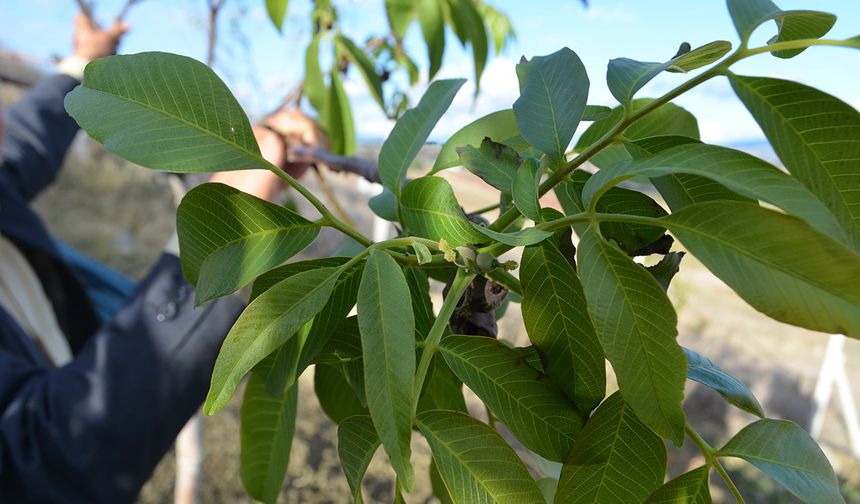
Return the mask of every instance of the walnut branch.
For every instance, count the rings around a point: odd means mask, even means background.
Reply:
[[[355,157],[347,157],[336,155],[321,149],[302,146],[291,147],[288,153],[288,157],[291,162],[301,162],[318,163],[326,165],[330,170],[335,172],[350,173],[360,176],[372,183],[381,183],[377,166],[373,161]]]

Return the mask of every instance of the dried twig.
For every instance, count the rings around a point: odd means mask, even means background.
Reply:
[[[217,37],[217,18],[220,10],[225,0],[208,0],[209,14],[208,43],[206,64],[211,67],[215,61],[215,52]]]
[[[119,21],[123,21],[127,15],[131,8],[137,4],[141,3],[145,0],[127,0],[127,1],[114,20]]]

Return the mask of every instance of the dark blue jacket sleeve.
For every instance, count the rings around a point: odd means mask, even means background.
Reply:
[[[224,337],[244,305],[235,297],[222,298],[198,309],[193,307],[194,290],[184,282],[177,257],[165,254],[140,286],[131,303],[99,331],[70,364],[58,369],[32,363],[24,354],[0,347],[0,502],[124,503],[133,500],[188,418],[199,408],[207,391],[214,362]]]
[[[6,116],[6,133],[3,146],[2,168],[18,190],[23,199],[29,201],[54,180],[63,162],[64,157],[79,128],[77,124],[64,110],[64,97],[80,82],[73,78],[63,75],[53,75],[42,80],[25,94],[22,99],[8,110]]]

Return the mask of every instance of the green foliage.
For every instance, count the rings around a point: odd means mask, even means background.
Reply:
[[[618,106],[587,105],[589,78],[576,52],[566,48],[524,61],[517,68],[521,96],[511,107],[473,121],[445,142],[430,174],[406,180],[415,157],[465,81],[443,80],[432,83],[416,107],[408,109],[382,71],[418,72],[401,41],[416,19],[426,43],[431,77],[441,68],[448,26],[462,45],[470,45],[478,78],[487,61],[491,37],[497,53],[512,32],[508,20],[486,3],[470,0],[386,1],[391,33],[361,48],[339,29],[336,7],[327,1],[313,4],[314,33],[306,53],[304,95],[318,112],[337,152],[354,152],[356,131],[342,80],[350,67],[358,69],[376,102],[392,116],[402,115],[383,146],[378,165],[385,190],[369,204],[375,213],[397,224],[399,236],[376,244],[338,219],[305,187],[261,158],[248,122],[234,98],[211,71],[188,58],[158,53],[100,59],[88,67],[83,84],[66,98],[67,110],[108,150],[157,170],[192,171],[261,168],[272,170],[317,208],[322,217],[314,223],[288,210],[221,185],[206,184],[188,193],[177,215],[183,267],[201,302],[231,293],[254,280],[250,304],[229,333],[216,362],[204,411],[211,414],[225,405],[244,376],[251,372],[242,411],[242,478],[252,498],[273,502],[283,481],[294,422],[297,378],[314,363],[314,388],[325,413],[339,425],[339,456],[355,501],[361,502],[361,481],[371,458],[381,444],[396,474],[395,503],[424,476],[442,502],[529,502],[710,503],[709,474],[719,475],[739,502],[743,499],[721,462],[726,456],[745,459],[801,499],[811,502],[842,502],[835,475],[819,447],[796,424],[767,418],[749,388],[708,359],[677,345],[677,316],[666,292],[688,252],[763,314],[785,323],[860,339],[860,116],[852,107],[821,91],[791,81],[734,75],[732,64],[763,53],[788,58],[815,44],[859,48],[857,40],[821,40],[836,18],[814,11],[782,11],[768,0],[728,1],[728,8],[741,39],[737,49],[722,40],[692,50],[685,42],[673,58],[658,64],[619,58],[610,62],[607,79]],[[712,78],[725,78],[762,128],[787,172],[749,154],[700,142],[696,117],[671,101]],[[680,408],[687,378],[703,383],[739,408],[759,417],[717,451],[701,438]],[[461,164],[497,191],[502,213],[490,224],[466,212],[449,182],[434,173]],[[284,263],[314,240],[323,225],[340,231],[357,243],[356,256]],[[702,451],[704,465],[665,483],[667,454],[664,439],[680,445],[687,436]],[[519,348],[492,337],[492,322],[519,300],[531,347]],[[698,73],[660,97],[633,98],[649,80],[660,79],[664,71]],[[416,430],[430,445],[434,459],[429,474],[412,474],[411,443]],[[560,462],[560,478],[532,479],[523,458]],[[749,36],[758,26],[773,19],[779,31],[765,46],[749,47]],[[464,383],[485,403],[488,422],[470,417],[463,395]],[[447,283],[441,308],[433,309],[431,284]],[[540,197],[553,190],[565,213],[541,206]],[[606,359],[610,362],[620,390],[607,397]],[[277,27],[288,2],[267,2]],[[519,453],[496,431],[503,426],[521,444]],[[329,73],[318,62],[330,48],[336,55]],[[580,121],[593,121],[570,149]],[[652,255],[656,265],[644,267],[633,258]],[[504,256],[522,246],[521,256]],[[536,224],[523,229],[524,216]]]
[[[423,413],[416,418],[416,424],[427,440],[433,452],[433,459],[454,503],[493,502],[503,504],[544,504],[543,496],[526,468],[513,450],[497,432],[485,424],[465,414],[452,411],[437,410]]]
[[[555,499],[556,503],[590,503],[623,504],[642,501],[662,483],[667,462],[667,454],[663,441],[638,419],[632,408],[625,402],[620,393],[615,393],[598,407],[578,437],[562,470]]]
[[[368,406],[371,417],[391,462],[406,489],[411,489],[414,479],[410,462],[411,450],[410,446],[412,422],[410,411],[413,399],[411,379],[416,372],[414,330],[415,322],[410,301],[411,297],[408,285],[400,267],[391,256],[383,252],[371,251],[363,273],[357,299],[358,317],[361,337]]]
[[[309,245],[318,236],[319,226],[283,207],[260,199],[223,184],[208,183],[194,188],[184,198],[177,211],[177,224],[183,271],[186,278],[197,285],[196,295],[198,304],[233,292],[247,284],[259,275],[279,265]]]
[[[252,497],[263,502],[274,504],[281,489],[288,465],[290,450],[295,430],[298,386],[292,386],[276,395],[271,395],[266,386],[266,378],[273,359],[269,358],[255,368],[246,387],[241,412],[241,437],[240,474],[245,488]]]
[[[766,474],[777,481],[796,496],[807,502],[828,502],[835,503],[844,502],[838,491],[838,482],[832,469],[824,454],[812,438],[800,427],[792,422],[781,420],[763,419],[747,426],[736,435],[718,452],[719,456],[741,458],[753,464]]]

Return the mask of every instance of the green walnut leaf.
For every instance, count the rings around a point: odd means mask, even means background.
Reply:
[[[757,467],[803,501],[808,502],[845,503],[839,491],[839,483],[825,455],[807,432],[794,423],[783,420],[763,419],[745,427],[728,442],[717,454],[723,457],[736,457],[744,459]]]
[[[860,255],[797,218],[747,203],[724,201],[693,204],[660,220],[690,252],[755,308],[776,320],[818,331],[845,334],[855,338],[860,337],[860,292],[856,287],[860,272]]]
[[[644,193],[620,187],[611,187],[597,203],[596,210],[602,213],[614,213],[655,217],[662,217],[668,214],[656,201]],[[635,223],[603,222],[600,226],[601,232],[606,239],[614,241],[626,253],[631,254],[656,241],[665,233],[665,228]],[[584,212],[586,208],[582,199],[582,192],[585,185],[593,175],[577,169],[570,177],[570,182],[564,182],[555,187],[555,192],[565,212],[569,214]],[[573,226],[579,235],[586,230],[587,224],[578,224]]]
[[[319,60],[319,47],[321,36],[318,32],[311,39],[305,53],[305,75],[302,89],[303,93],[316,111],[321,114],[325,110],[327,99],[327,89]],[[325,117],[321,115],[321,126],[327,130],[328,126],[325,121]]]
[[[516,352],[495,339],[483,337],[454,335],[443,339],[441,347],[442,355],[455,374],[478,395],[500,421],[529,449],[549,460],[563,462],[584,422],[582,416],[552,382],[542,379]]]
[[[266,385],[268,366],[264,366],[271,358],[255,367],[247,384],[241,409],[240,454],[240,477],[248,494],[259,501],[274,504],[281,490],[288,466],[297,410],[298,387],[293,386],[274,396],[269,393]]]
[[[453,411],[438,410],[421,413],[417,416],[416,423],[431,448],[434,461],[454,504],[470,504],[480,502],[507,504],[545,504],[542,494],[517,454],[494,429],[466,414]]]
[[[378,168],[383,185],[396,195],[400,195],[401,185],[408,169],[438,121],[450,105],[461,86],[466,82],[462,79],[433,81],[416,107],[407,111],[397,122],[380,150]]]
[[[606,387],[604,355],[587,310],[586,301],[582,286],[571,264],[550,239],[537,245],[526,247],[523,252],[520,269],[520,279],[523,291],[522,310],[524,324],[530,340],[540,351],[540,357],[545,371],[573,402],[583,411],[590,411],[604,398]]]
[[[690,112],[672,103],[666,103],[637,121],[625,130],[623,135],[626,142],[618,141],[608,146],[589,159],[590,163],[601,169],[609,167],[620,161],[631,159],[639,151],[630,149],[630,142],[662,136],[684,137],[695,140],[699,140],[699,132],[697,120]],[[598,141],[622,120],[625,112],[623,106],[618,106],[611,110],[608,116],[595,122],[585,130],[577,142],[574,151],[581,152]],[[640,98],[632,101],[632,108],[635,112],[652,103],[654,99]]]
[[[432,81],[435,76],[441,67],[443,57],[445,49],[445,36],[444,17],[441,0],[419,0],[417,8],[417,13],[423,36],[428,52],[429,67],[428,72],[428,80]]]
[[[436,241],[444,239],[453,247],[486,242],[487,238],[466,217],[458,202],[451,186],[445,179],[433,176],[427,176],[410,181],[404,188],[400,200],[400,208],[403,225],[413,234]]]
[[[778,29],[778,33],[768,41],[768,44],[787,41],[805,39],[816,39],[825,35],[832,27],[837,19],[835,15],[818,11],[800,10],[784,11],[780,9],[770,0],[727,0],[727,6],[733,22],[744,46],[748,43],[750,37],[755,29],[769,20],[774,20]],[[771,52],[773,55],[782,58],[790,58],[802,52],[805,48]]]
[[[853,249],[860,252],[860,191],[855,190],[860,182],[860,142],[856,141],[860,133],[860,113],[851,106],[832,96],[802,84],[777,79],[739,76],[734,75],[729,78],[733,89],[761,127],[776,152],[788,171],[810,190],[829,208],[843,228]]]
[[[365,81],[371,95],[380,107],[384,110],[385,106],[382,87],[382,81],[376,70],[376,65],[363,50],[358,47],[351,39],[342,35],[338,35],[335,40],[338,46],[347,57],[356,65]]]
[[[368,408],[383,445],[399,478],[407,490],[412,488],[414,477],[410,460],[411,450],[410,443],[412,426],[411,411],[413,400],[412,382],[416,367],[415,354],[415,323],[409,287],[401,269],[394,259],[385,252],[371,250],[362,277],[357,300],[358,319],[361,336]]]
[[[690,174],[712,179],[731,190],[753,199],[765,201],[781,208],[787,212],[805,220],[818,229],[840,241],[847,241],[845,234],[832,214],[815,195],[795,179],[765,161],[740,151],[718,146],[703,144],[686,144],[664,150],[651,157],[626,163],[620,163],[601,170],[587,181],[582,194],[583,203],[587,205],[599,198],[603,191],[625,180],[638,176],[653,178],[677,174]]]
[[[616,392],[597,408],[580,434],[562,469],[554,502],[558,504],[598,503],[605,504],[627,504],[642,501],[662,484],[667,462],[667,453],[663,441],[638,419],[632,408],[624,400],[621,393]]]
[[[288,0],[266,0],[266,7],[269,17],[277,29],[282,31],[284,18],[286,17],[288,5]]]
[[[354,154],[356,149],[356,142],[355,127],[349,99],[346,93],[336,65],[334,65],[330,74],[330,85],[327,98],[322,113],[331,145],[331,151],[336,154],[347,156]]]
[[[511,193],[515,178],[522,161],[518,153],[510,147],[493,141],[486,136],[478,148],[468,145],[457,149],[461,164],[474,174],[503,193]]]
[[[617,58],[609,61],[607,73],[607,84],[611,93],[621,104],[627,104],[631,102],[635,93],[651,80],[663,71],[680,72],[687,72],[714,62],[723,56],[731,50],[731,43],[724,41],[715,41],[679,55],[663,63],[655,62],[644,62],[626,58]]]
[[[283,207],[266,201],[223,184],[208,183],[193,188],[183,199],[177,210],[177,225],[183,273],[188,281],[195,284],[197,304],[232,293],[247,284],[257,276],[279,265],[308,246],[319,235],[319,225],[311,222]]]
[[[363,502],[361,490],[361,483],[373,456],[381,443],[369,416],[353,416],[340,423],[338,430],[338,453],[341,464],[353,495],[354,502],[359,503]]]
[[[452,135],[442,146],[430,174],[434,174],[443,169],[459,165],[459,149],[468,146],[480,146],[485,138],[490,138],[493,142],[504,143],[510,139],[519,135],[513,110],[508,109],[495,112],[482,117],[465,126]]]
[[[87,66],[82,83],[65,97],[65,109],[91,137],[102,144],[109,151],[125,159],[149,168],[178,172],[209,172],[244,169],[268,169],[271,165],[262,158],[246,115],[227,87],[208,66],[188,57],[158,52],[146,52],[133,55],[110,56],[93,61]]]
[[[204,405],[204,412],[211,415],[222,408],[229,400],[243,376],[257,364],[284,344],[303,326],[324,307],[341,272],[340,268],[319,268],[292,276],[272,287],[249,304],[228,334],[215,363],[210,389]]]
[[[539,187],[542,172],[538,163],[534,158],[528,158],[518,168],[513,182],[512,189],[513,202],[523,215],[537,223],[542,222],[541,209],[539,201]]]
[[[591,317],[607,358],[612,364],[625,400],[640,419],[660,436],[670,439],[678,446],[683,442],[685,418],[681,405],[686,374],[686,364],[681,348],[675,341],[677,334],[677,318],[673,307],[662,288],[647,271],[598,235],[591,226],[582,236],[578,250],[579,270]]]
[[[709,472],[710,468],[707,466],[702,466],[679,476],[663,485],[647,498],[644,504],[712,504],[709,486]]]
[[[683,348],[688,364],[687,378],[703,384],[715,390],[730,403],[743,410],[764,419],[764,412],[758,400],[744,383],[721,368],[708,359],[689,349]]]
[[[519,131],[528,142],[542,152],[558,160],[564,159],[564,155],[585,110],[589,87],[589,81],[585,68],[577,55],[567,47],[549,55],[535,57],[529,61],[517,65],[517,74],[520,85],[520,96],[514,104],[513,109]]]

